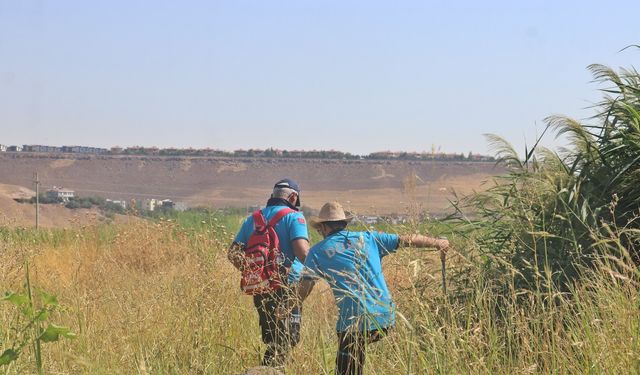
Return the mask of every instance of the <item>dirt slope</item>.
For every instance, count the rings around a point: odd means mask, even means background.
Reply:
[[[297,179],[303,190],[303,204],[316,208],[329,199],[339,200],[361,213],[373,213],[382,214],[403,212],[409,204],[437,213],[444,210],[452,188],[464,193],[481,188],[481,184],[491,175],[501,174],[492,163],[465,163],[443,162],[302,160],[282,159],[153,157],[117,156],[78,156],[57,154],[1,153],[0,158],[0,183],[31,187],[33,173],[37,171],[44,187],[64,186],[84,195],[97,195],[114,199],[168,198],[192,205],[204,205],[218,207],[242,207],[263,203],[274,182],[283,176]]]
[[[30,197],[34,195],[33,191],[20,186],[0,184],[0,226],[19,227],[30,227],[35,226],[36,216],[35,205],[17,203],[13,198],[21,198]],[[101,214],[96,210],[81,209],[79,210],[71,210],[59,205],[44,204],[40,206],[40,215],[39,222],[42,227],[55,227],[59,228],[74,227],[95,223],[103,218]]]

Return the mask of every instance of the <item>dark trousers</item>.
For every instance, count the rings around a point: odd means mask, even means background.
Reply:
[[[362,375],[365,361],[366,351],[366,345],[378,341],[387,334],[387,328],[379,330],[365,331],[354,331],[350,330],[342,332],[338,332],[339,346],[336,361],[336,375]]]
[[[254,296],[254,305],[258,311],[260,328],[261,328],[262,341],[268,345],[263,357],[262,365],[274,367],[284,365],[290,351],[299,341],[300,335],[301,309],[298,307],[294,308],[284,319],[277,319],[276,314],[277,307],[291,297],[289,291],[283,287],[273,293]]]

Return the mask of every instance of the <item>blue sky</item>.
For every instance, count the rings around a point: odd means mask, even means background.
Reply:
[[[580,119],[594,114],[587,108],[601,97],[586,68],[591,63],[630,67],[640,57],[639,50],[618,51],[627,45],[640,43],[637,19],[640,1],[617,1],[608,5],[593,1],[246,1],[57,1],[0,0],[0,143],[111,146],[207,147],[231,150],[240,148],[335,149],[359,154],[383,150],[425,151],[436,147],[447,152],[489,152],[482,133],[494,133],[505,137],[520,150],[544,129],[544,117],[562,113]],[[550,136],[546,144],[558,145]]]

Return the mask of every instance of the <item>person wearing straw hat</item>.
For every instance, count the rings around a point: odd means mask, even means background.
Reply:
[[[449,247],[449,241],[422,235],[401,235],[379,232],[364,231],[353,232],[346,228],[355,216],[348,212],[337,202],[329,202],[322,207],[318,216],[310,220],[311,225],[321,233],[324,239],[311,248],[304,263],[303,276],[297,287],[298,298],[303,301],[311,291],[316,279],[321,278],[329,283],[339,310],[339,316],[336,326],[339,342],[336,363],[336,375],[350,374],[362,374],[365,360],[365,345],[382,339],[395,324],[395,308],[382,272],[381,261],[384,256],[395,252],[399,247],[438,248],[444,255]],[[280,309],[278,313],[287,313]]]
[[[271,195],[265,207],[259,211],[263,220],[270,223],[274,221],[273,228],[279,240],[279,249],[283,258],[280,270],[284,272],[280,277],[285,285],[274,291],[253,295],[253,301],[258,313],[262,339],[267,346],[262,361],[262,365],[272,367],[279,367],[284,365],[290,351],[299,341],[301,318],[301,309],[297,306],[289,310],[286,316],[276,316],[276,309],[292,297],[290,285],[298,281],[303,267],[302,263],[305,259],[309,249],[308,233],[306,221],[300,209],[300,187],[293,179],[286,178],[276,182]],[[242,271],[245,264],[244,252],[256,225],[254,218],[258,211],[247,217],[229,249],[228,254],[228,259],[238,270]]]

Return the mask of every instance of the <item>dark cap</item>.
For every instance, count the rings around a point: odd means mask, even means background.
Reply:
[[[281,180],[280,180],[274,185],[274,189],[284,188],[288,188],[294,190],[297,194],[297,200],[295,206],[298,207],[300,206],[300,188],[297,182],[289,178],[285,178]]]

